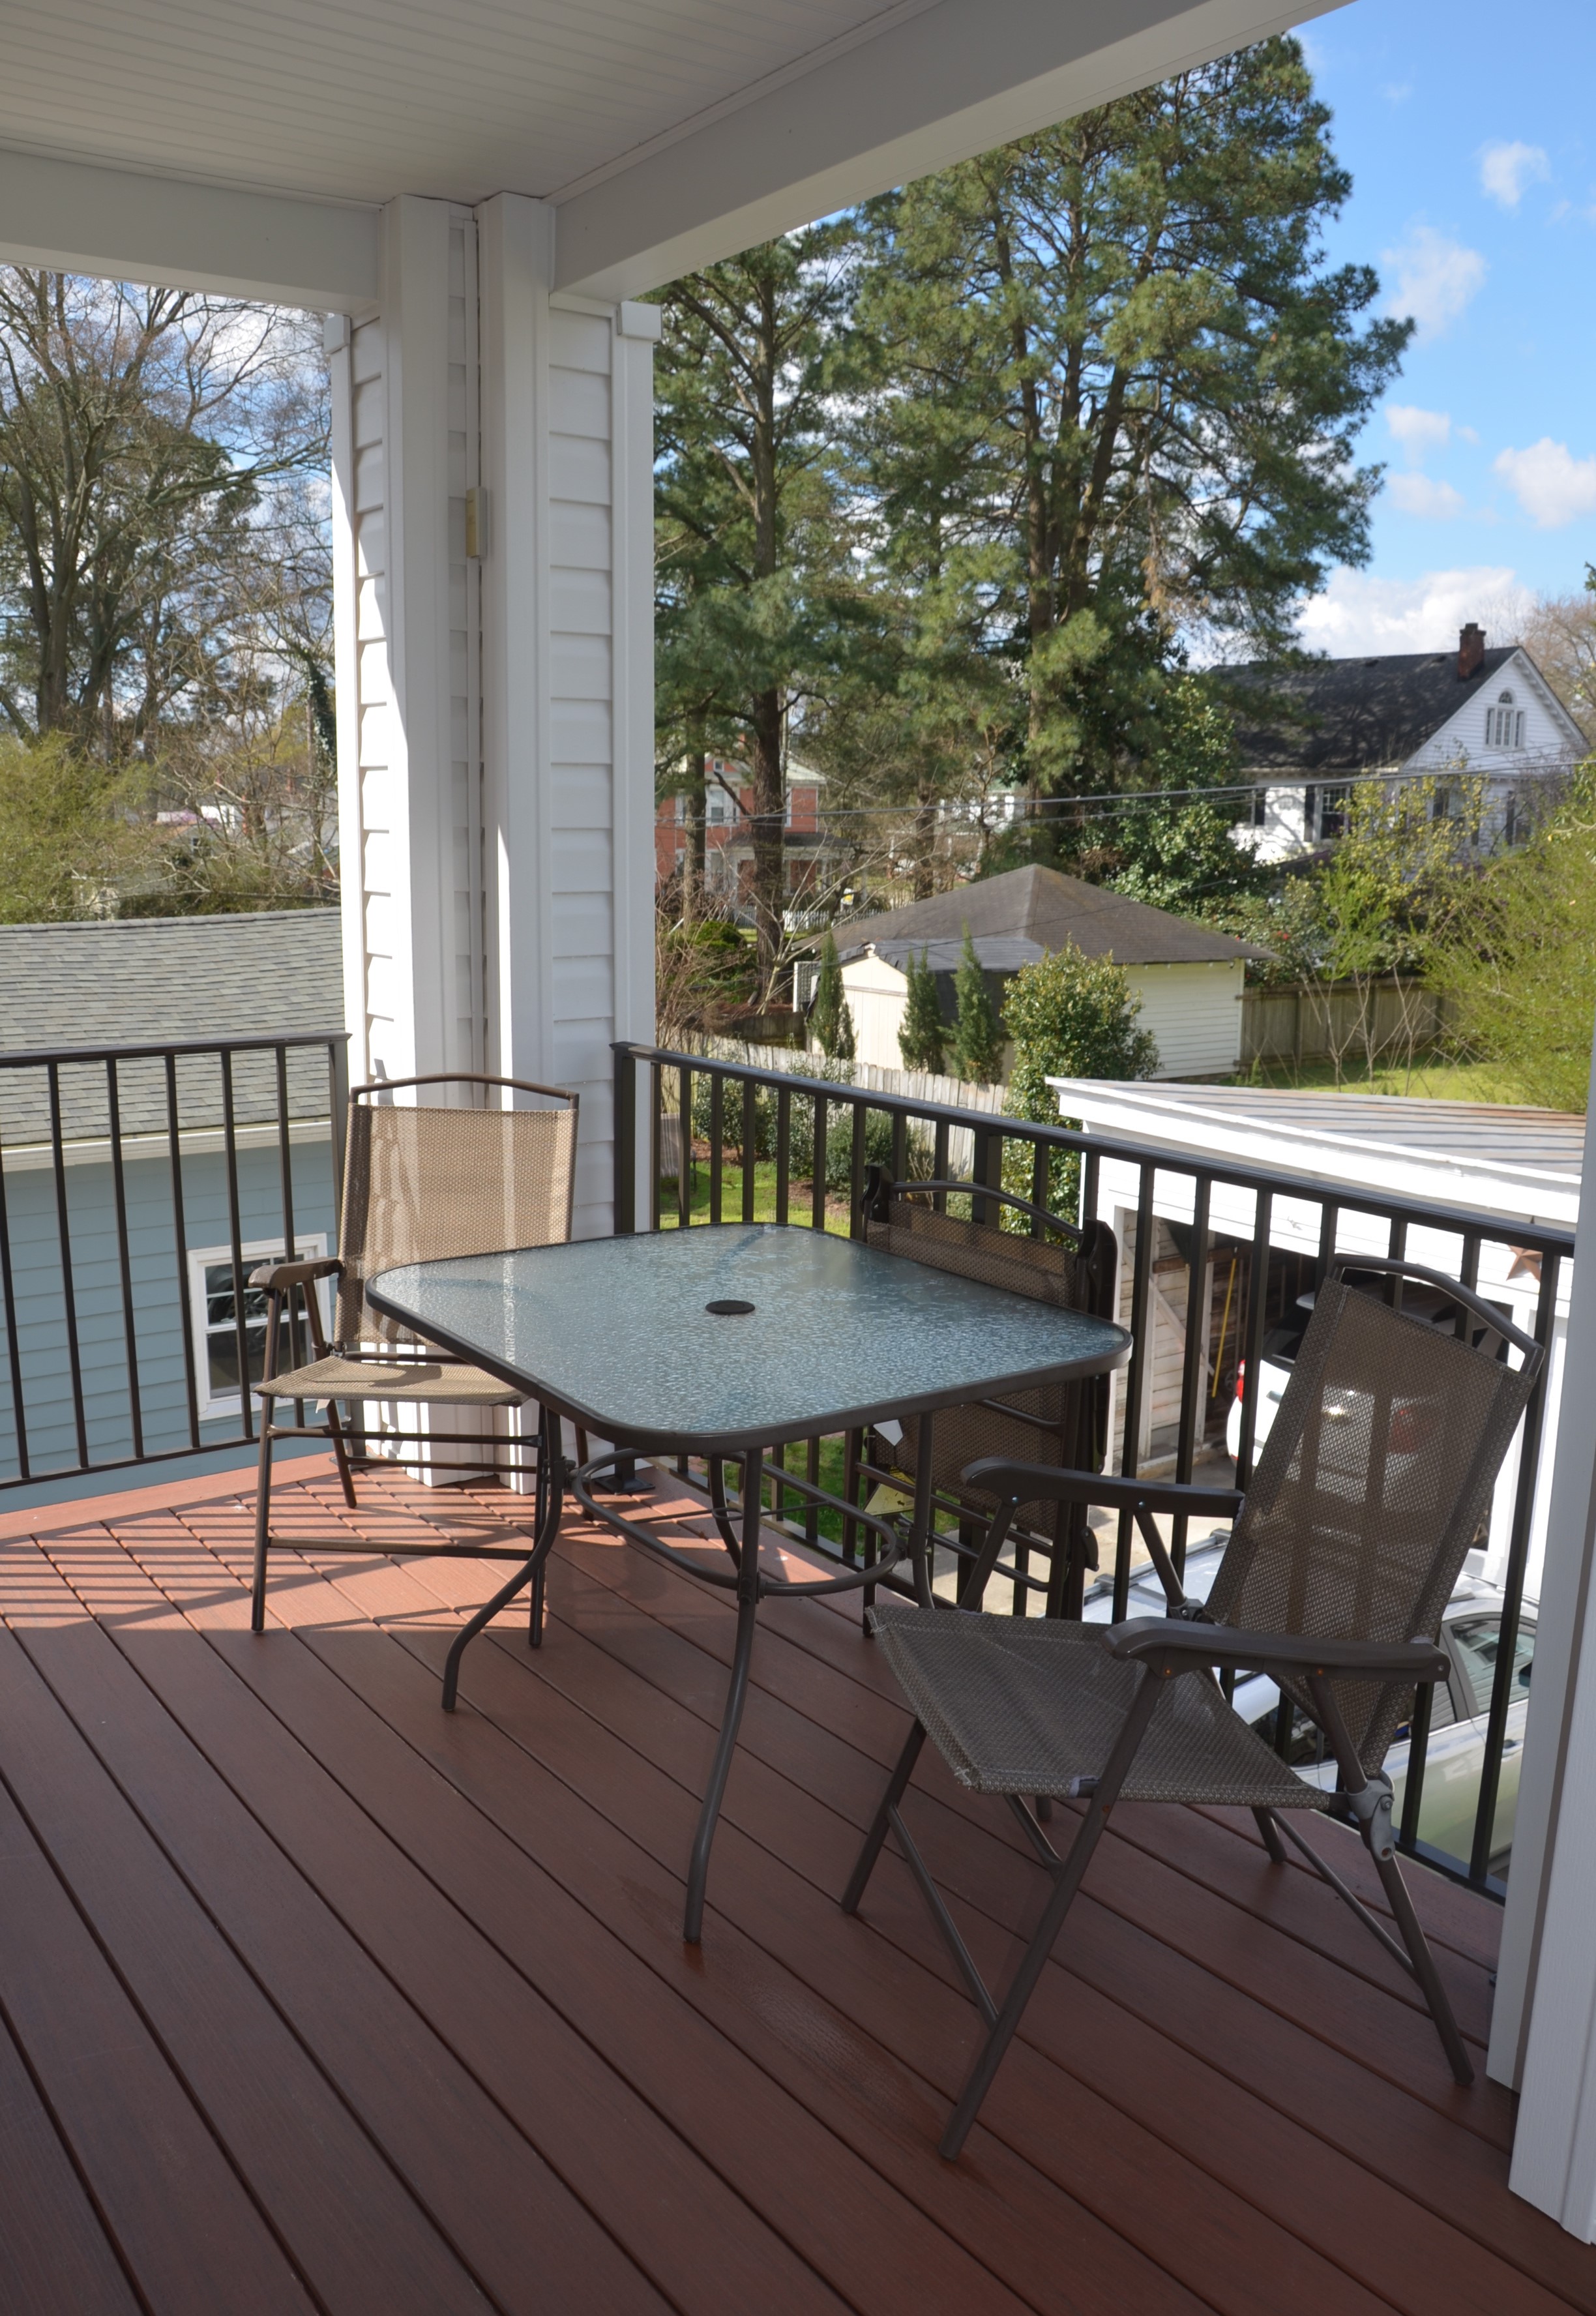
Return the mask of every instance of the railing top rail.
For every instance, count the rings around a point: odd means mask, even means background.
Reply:
[[[347,1042],[350,1032],[344,1029],[263,1036],[225,1037],[138,1044],[122,1044],[8,1052],[0,1051],[0,1068],[40,1067],[51,1064],[76,1064],[189,1055],[209,1055],[328,1046]]]
[[[829,1100],[861,1102],[874,1109],[1043,1143],[1144,1167],[1151,1159],[1160,1170],[1283,1197],[1335,1205],[1344,1210],[1463,1234],[1475,1234],[1533,1252],[1573,1256],[1574,1230],[1397,1194],[1374,1194],[1364,1189],[1266,1166],[1188,1156],[1161,1145],[1130,1143],[1083,1131],[860,1088],[845,1082],[817,1079],[620,1040],[615,1049],[642,1062],[687,1068],[696,1074],[711,1073],[823,1096]]]

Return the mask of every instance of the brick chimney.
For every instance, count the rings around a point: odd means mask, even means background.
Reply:
[[[1483,664],[1486,640],[1485,633],[1477,623],[1471,621],[1460,629],[1458,668],[1458,681],[1467,681],[1479,672]]]

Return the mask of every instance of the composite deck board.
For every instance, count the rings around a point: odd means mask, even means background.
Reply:
[[[459,2307],[818,2312],[1273,2316],[1280,2310],[1596,2315],[1596,2256],[1506,2191],[1512,2101],[1493,2084],[1456,2092],[1410,1989],[1304,1867],[1271,1868],[1248,1819],[1223,1812],[1120,1811],[961,2164],[941,2165],[933,2143],[974,2038],[974,2016],[899,1861],[886,1858],[856,1922],[834,1901],[905,1721],[886,1668],[843,1606],[794,1602],[765,1617],[697,1956],[679,1943],[682,1870],[730,1661],[726,1601],[574,1521],[557,1554],[543,1648],[513,1608],[467,1655],[459,1715],[439,1712],[436,1679],[451,1633],[503,1575],[483,1562],[389,1560],[383,1548],[525,1521],[521,1500],[366,1478],[356,1515],[316,1465],[278,1492],[307,1550],[274,1560],[269,1633],[247,1634],[248,1502],[219,1483],[48,1515],[0,1545],[0,1832],[12,1869],[0,1931],[0,2294],[5,2307],[68,2312]],[[915,1819],[985,1969],[1005,1974],[1040,1882],[1003,1814],[928,1763],[914,1789]],[[1486,2032],[1495,1910],[1419,1872],[1415,1890],[1469,2035]],[[317,1554],[316,1535],[365,1542],[369,1556]]]
[[[442,1563],[424,1572],[427,1581],[458,1588],[464,1583],[472,1599],[480,1596],[483,1571],[462,1570],[455,1563]],[[1501,2280],[1493,2275],[1493,2263],[1487,2259],[1479,2263],[1479,2270],[1473,2280],[1483,2294],[1480,2304],[1498,2304],[1492,2297],[1492,2286]],[[1272,2141],[1266,2136],[1259,2150],[1260,2156],[1267,2165],[1269,2146],[1273,2145],[1275,2166],[1279,2163],[1286,2151],[1279,2142],[1290,2134],[1276,2129]],[[1424,2240],[1426,2231],[1422,2227],[1418,2231],[1421,2240],[1413,2249],[1416,2265],[1422,2275],[1424,2264],[1431,2255],[1431,2247]],[[540,1677],[546,1681],[554,1675],[557,1660],[551,1648],[540,1661]],[[1341,2232],[1333,2215],[1326,2215],[1320,2223],[1329,2232],[1332,2241]],[[513,1641],[508,1644],[518,1661],[524,1652],[518,1648]],[[646,1581],[652,1586],[655,1572],[650,1564]],[[606,1711],[613,1714],[614,1708],[612,1701],[606,1705]],[[704,1597],[693,1588],[695,1600]],[[1423,2047],[1432,2052],[1434,2046],[1427,2042]],[[1465,2304],[1470,2304],[1473,2296],[1466,2295]],[[838,1880],[846,1866],[838,1870]],[[1513,2210],[1522,2210],[1523,2206],[1513,2206]],[[604,1551],[610,1547],[600,1546],[599,1551]],[[1304,2200],[1312,2204],[1311,2196]],[[911,1915],[912,1924],[918,1919]],[[1430,2033],[1425,2022],[1425,2035]],[[1448,2177],[1452,2167],[1448,2167]],[[1500,2198],[1505,2203],[1505,2196]]]

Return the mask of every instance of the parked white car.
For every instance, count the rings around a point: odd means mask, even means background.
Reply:
[[[1487,1715],[1501,1638],[1503,1595],[1478,1577],[1463,1575],[1444,1616],[1441,1638],[1452,1667],[1447,1683],[1435,1685],[1419,1825],[1421,1840],[1465,1861],[1470,1854],[1484,1761]],[[1490,1870],[1504,1875],[1511,1848],[1536,1631],[1534,1603],[1521,1612],[1514,1649],[1513,1686],[1505,1730]],[[1271,1679],[1256,1673],[1238,1679],[1234,1701],[1237,1711],[1273,1744],[1280,1693]],[[1295,1715],[1289,1759],[1299,1774],[1330,1790],[1336,1785],[1336,1768],[1314,1724]],[[1224,1549],[1224,1537],[1219,1535],[1188,1550],[1183,1579],[1189,1597],[1206,1600]],[[1152,1567],[1139,1569],[1129,1589],[1128,1617],[1167,1615],[1164,1591]],[[1400,1825],[1410,1746],[1405,1726],[1386,1757],[1385,1767],[1392,1779]],[[1111,1577],[1102,1577],[1088,1593],[1083,1612],[1088,1620],[1107,1624],[1113,1617]]]

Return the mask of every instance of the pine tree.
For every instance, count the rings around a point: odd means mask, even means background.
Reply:
[[[828,929],[822,942],[819,975],[809,1017],[810,1032],[828,1059],[852,1060],[855,1051],[853,1023],[843,989],[841,966],[834,933]]]
[[[1245,644],[1235,655],[1264,658],[1294,645],[1297,605],[1335,563],[1364,564],[1381,469],[1356,459],[1362,423],[1395,373],[1412,324],[1369,316],[1380,287],[1370,267],[1333,263],[1324,236],[1351,189],[1297,41],[1275,37],[914,183],[868,205],[857,319],[897,389],[865,447],[887,524],[908,516],[926,587],[963,592],[1003,646],[1029,709],[1022,766],[1034,797],[1093,794],[1110,783],[1126,749],[1155,738],[1162,674],[1177,629],[1214,628]]]
[[[954,1034],[954,1064],[958,1074],[968,1081],[984,1084],[996,1082],[1006,1041],[967,923],[955,984],[957,1007]]]
[[[917,960],[911,952],[905,967],[908,984],[904,1019],[897,1035],[904,1068],[940,1073],[944,1071],[949,1032],[941,1013],[936,977],[930,968],[925,949]]]

